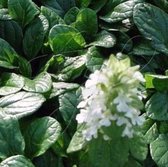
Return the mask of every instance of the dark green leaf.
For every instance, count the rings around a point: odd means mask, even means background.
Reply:
[[[49,151],[46,151],[46,153],[38,157],[33,159],[33,161],[36,167],[60,167],[59,164],[59,162],[60,164],[62,160],[61,158],[56,156],[51,150],[47,150]]]
[[[168,150],[167,152],[168,148],[168,135],[166,134],[161,134],[156,140],[152,142],[150,146],[150,150],[152,158],[156,163],[159,167],[166,167],[168,163]]]
[[[64,63],[63,63],[61,68],[58,72],[58,74],[53,76],[52,74],[52,76],[56,79],[60,81],[69,81],[73,80],[78,77],[80,76],[84,69],[85,68],[86,56],[82,55],[83,56],[70,57],[69,59],[68,57],[66,58]]]
[[[126,167],[142,167],[142,166],[139,162],[132,158],[129,158],[128,162],[123,166]]]
[[[155,120],[159,120],[160,121],[164,120],[168,120],[168,94],[166,93],[164,93],[156,92],[147,102],[145,107],[147,112],[147,115],[151,118]]]
[[[1,162],[0,165],[2,167],[35,167],[31,162],[31,161],[26,158],[22,155],[17,155],[10,157]]]
[[[38,10],[36,5],[31,1],[33,0],[8,0],[8,6],[9,12],[12,17],[13,18],[17,20],[22,26],[25,26],[30,23],[39,12],[39,10]]]
[[[63,17],[66,12],[71,8],[75,6],[75,0],[42,0],[43,5],[48,7],[55,11],[57,14]]]
[[[107,142],[102,138],[99,138],[92,140],[89,145],[89,156],[92,163],[92,167],[100,167],[104,166],[117,167],[123,167],[123,166],[128,160],[129,151],[128,150],[128,144],[126,140],[122,138],[117,140]]]
[[[80,10],[78,9],[80,8],[75,7],[71,8],[66,14],[65,13],[64,20],[66,24],[70,24],[76,21],[77,14],[78,14]]]
[[[74,52],[81,49],[85,46],[85,41],[83,37],[82,36],[79,31],[74,28],[70,26],[64,25],[55,25],[51,30],[49,34],[49,43],[51,48],[55,54],[63,53]]]
[[[24,51],[28,58],[29,59],[31,59],[35,57],[38,53],[43,45],[45,35],[47,32],[49,26],[48,21],[43,15],[40,15],[28,26],[24,35],[23,43],[23,47]]]
[[[47,92],[51,89],[52,85],[52,83],[51,76],[47,73],[45,72],[40,74],[33,80],[31,80],[27,78],[25,78],[25,84],[23,89],[30,92],[42,93],[46,93]]]
[[[134,15],[134,21],[136,25],[141,33],[145,38],[150,40],[153,48],[160,52],[161,52],[167,55],[168,53],[168,39],[166,35],[164,34],[167,34],[167,28],[166,28],[168,25],[168,14],[163,11],[155,6],[146,3],[142,3],[135,6],[137,7],[134,8],[134,12],[133,17]]]
[[[113,34],[108,32],[104,30],[100,32],[100,33],[96,35],[94,42],[90,43],[89,45],[97,46],[102,47],[109,48],[113,47],[116,43],[116,38]]]
[[[25,151],[27,156],[32,158],[37,156],[41,155],[46,152],[46,150],[50,148],[51,145],[55,143],[59,136],[61,132],[61,128],[59,123],[54,118],[50,117],[45,117],[37,119],[30,124],[26,130],[24,135],[26,144],[26,148]]]
[[[59,24],[64,24],[64,20],[56,13],[51,9],[44,6],[41,7],[41,12],[47,19],[49,23],[49,31],[54,25]]]
[[[153,120],[149,119],[145,120],[145,121],[143,125],[143,132],[145,140],[148,144],[149,144],[155,140],[158,136],[159,134],[158,130],[157,125]]]
[[[8,116],[4,114],[2,109],[0,109],[0,120],[1,118],[0,125],[0,158],[2,158],[3,159],[13,155],[19,154],[23,154],[25,146],[25,143],[19,128],[19,124],[16,118]]]
[[[42,95],[37,93],[24,92],[20,92],[15,94],[10,95],[0,98],[0,107],[3,108],[3,112],[7,114],[8,115],[13,116],[19,118],[24,117],[33,113],[37,110],[39,109],[39,108],[45,100],[43,96]]]
[[[23,88],[24,84],[24,78],[21,76],[17,75],[13,73],[3,73],[0,78],[0,96],[2,96],[12,94],[17,92]]]
[[[107,2],[109,0],[100,0],[98,1],[92,1],[89,7],[94,10],[94,11],[99,12],[102,8]]]
[[[17,68],[15,65],[15,61],[16,61],[18,56],[14,49],[4,40],[0,38],[0,54],[1,52],[0,57],[0,67],[9,68],[9,69],[13,69]]]
[[[143,41],[136,45],[135,46],[133,49],[132,53],[135,55],[142,55],[149,56],[153,56],[159,53],[153,48],[152,47],[149,40],[143,40]]]
[[[72,125],[72,128],[74,128],[73,124],[74,125],[76,125],[76,120],[75,120],[77,112],[78,114],[79,112],[79,108],[78,110],[77,106],[79,103],[81,99],[80,100],[81,94],[81,88],[79,88],[79,89],[71,91],[69,91],[59,96],[59,110],[65,122],[68,127]]]
[[[94,70],[98,70],[100,69],[102,65],[104,60],[102,56],[96,47],[92,47],[90,48],[89,48],[86,54],[87,58],[86,65],[88,69],[92,72],[96,71]]]
[[[17,24],[18,23],[12,20],[2,20],[4,21],[0,21],[0,38],[3,38],[5,40],[13,47],[18,51],[20,51],[21,50],[22,42],[23,35],[21,27]]]
[[[96,34],[98,30],[98,24],[96,12],[88,8],[87,8],[80,10],[78,14],[76,19],[75,26],[82,34],[88,38],[90,36],[92,36]],[[88,25],[89,22],[89,27]]]

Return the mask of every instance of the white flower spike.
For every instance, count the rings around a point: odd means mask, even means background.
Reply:
[[[101,70],[98,70],[91,74],[88,80],[86,81],[85,86],[82,91],[83,100],[79,103],[78,108],[80,108],[80,112],[76,118],[79,124],[86,124],[85,129],[83,132],[85,139],[89,141],[93,138],[98,138],[98,133],[102,133],[105,140],[110,139],[108,135],[103,132],[103,127],[108,127],[110,128],[112,121],[115,121],[118,127],[124,126],[123,127],[122,137],[128,136],[126,137],[132,138],[134,133],[134,127],[142,125],[144,121],[144,117],[140,116],[139,117],[140,111],[143,107],[142,98],[138,89],[140,82],[144,82],[143,76],[138,70],[139,66],[130,67],[130,61],[128,58],[123,60],[119,60],[112,55],[109,59],[103,66]]]

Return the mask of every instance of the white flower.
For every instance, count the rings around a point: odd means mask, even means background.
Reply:
[[[113,56],[111,56],[108,62],[105,62],[101,70],[98,70],[91,74],[85,84],[85,86],[82,91],[83,100],[79,103],[78,108],[80,108],[80,112],[76,118],[79,124],[85,124],[85,130],[82,132],[86,140],[90,140],[93,138],[97,138],[100,132],[105,140],[110,139],[110,137],[106,134],[104,132],[102,128],[106,127],[110,128],[112,126],[112,122],[116,121],[116,125],[120,128],[123,128],[122,137],[133,137],[134,131],[134,126],[140,126],[143,124],[144,120],[142,116],[139,116],[141,107],[143,107],[141,99],[141,93],[138,89],[140,82],[144,82],[144,79],[142,75],[138,70],[139,66],[130,67],[130,63],[129,59],[125,59],[120,61]]]

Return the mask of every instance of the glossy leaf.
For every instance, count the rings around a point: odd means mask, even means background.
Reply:
[[[21,76],[17,75],[13,73],[4,73],[1,75],[0,84],[0,96],[3,96],[15,93],[22,89],[24,85],[24,78]]]
[[[61,132],[61,128],[59,123],[54,118],[50,117],[44,117],[35,120],[31,123],[25,131],[24,135],[25,139],[26,144],[27,143],[25,151],[27,156],[32,158],[43,154],[46,150],[50,148],[52,144],[54,144],[58,138]]]
[[[39,10],[38,10],[36,5],[31,1],[33,0],[8,0],[8,6],[9,12],[13,19],[17,20],[21,25],[21,26],[25,26],[30,23],[39,12]]]
[[[24,167],[22,166],[27,167],[35,167],[31,162],[31,161],[27,159],[27,158],[22,155],[17,155],[10,157],[1,162],[0,165],[2,167]]]
[[[150,4],[144,3],[142,3],[135,6],[133,17],[134,17],[134,21],[136,25],[141,33],[145,38],[150,40],[153,48],[160,52],[161,52],[167,55],[168,51],[168,45],[167,47],[168,40],[167,36],[164,34],[167,34],[167,28],[166,28],[168,24],[168,14],[166,13],[162,10]],[[160,32],[162,33],[157,33]]]
[[[70,26],[64,25],[55,25],[51,30],[49,34],[49,43],[51,48],[55,54],[64,53],[74,52],[81,49],[85,46],[85,41],[83,37],[82,36],[79,31],[74,28]]]
[[[27,56],[28,59],[31,59],[35,57],[38,53],[43,45],[44,40],[46,32],[47,32],[49,26],[48,21],[43,15],[39,15],[39,17],[38,17],[28,26],[24,35],[23,44],[24,51]]]
[[[161,134],[156,140],[152,142],[150,146],[150,150],[152,158],[156,163],[159,167],[163,167],[167,166],[168,162],[168,151],[167,153],[168,147],[168,135],[166,134]]]
[[[164,120],[168,120],[168,102],[167,104],[168,98],[168,94],[166,93],[164,93],[156,92],[147,102],[145,107],[147,112],[147,115],[151,118],[155,120],[160,120],[158,121]]]
[[[40,94],[37,93],[23,92],[24,91],[13,94],[0,98],[0,107],[3,108],[3,112],[8,115],[13,116],[19,118],[21,118],[29,115],[33,113],[40,108],[40,107],[45,100],[45,98]]]
[[[136,4],[144,1],[142,0],[130,0],[125,2],[124,2],[116,6],[112,11],[112,12],[109,13],[105,16],[101,17],[101,19],[105,21],[110,23],[117,22],[122,20],[127,19],[131,17],[133,13],[133,9]]]
[[[98,70],[100,69],[102,65],[104,60],[98,49],[96,47],[92,47],[90,48],[89,48],[87,53],[86,54],[87,57],[86,66],[91,72],[95,72],[93,71]]]
[[[0,125],[0,158],[3,159],[4,159],[13,155],[19,154],[23,154],[25,146],[25,143],[20,130],[19,128],[19,124],[16,118],[9,116],[8,116],[4,114],[2,109],[0,109],[0,120],[1,118]],[[1,167],[1,163],[0,165]]]
[[[113,47],[116,43],[116,38],[113,34],[106,31],[104,31],[100,32],[100,33],[96,35],[94,42],[93,42],[88,45],[98,46],[100,47],[109,48]]]
[[[16,65],[15,67],[16,61],[18,56],[14,49],[9,45],[9,43],[4,40],[0,38],[0,54],[1,52],[0,57],[0,67],[8,68],[9,69],[14,69],[18,67]]]
[[[25,78],[25,84],[23,89],[30,92],[40,93],[44,93],[48,92],[51,88],[52,86],[52,82],[51,77],[47,72],[46,74],[45,72],[40,74],[33,80],[31,80],[27,78]]]
[[[80,10],[76,18],[75,26],[83,35],[87,37],[92,36],[96,34],[98,30],[98,23],[97,19],[96,12],[88,8],[86,8],[81,10]],[[89,22],[89,27],[88,25]]]
[[[50,95],[50,98],[52,98],[60,95],[66,92],[67,91],[73,90],[79,88],[79,85],[75,83],[71,83],[61,82],[53,82],[53,87],[52,91]]]
[[[83,55],[81,56],[72,57],[68,58],[68,56],[65,60],[65,61],[60,68],[57,75],[52,75],[52,76],[60,81],[69,81],[73,80],[78,77],[80,76],[84,69],[85,68],[86,56]]]

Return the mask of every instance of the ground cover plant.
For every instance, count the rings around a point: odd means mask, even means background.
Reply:
[[[168,167],[168,71],[168,36],[168,0],[162,0],[0,0],[0,7],[0,133],[0,167]]]

